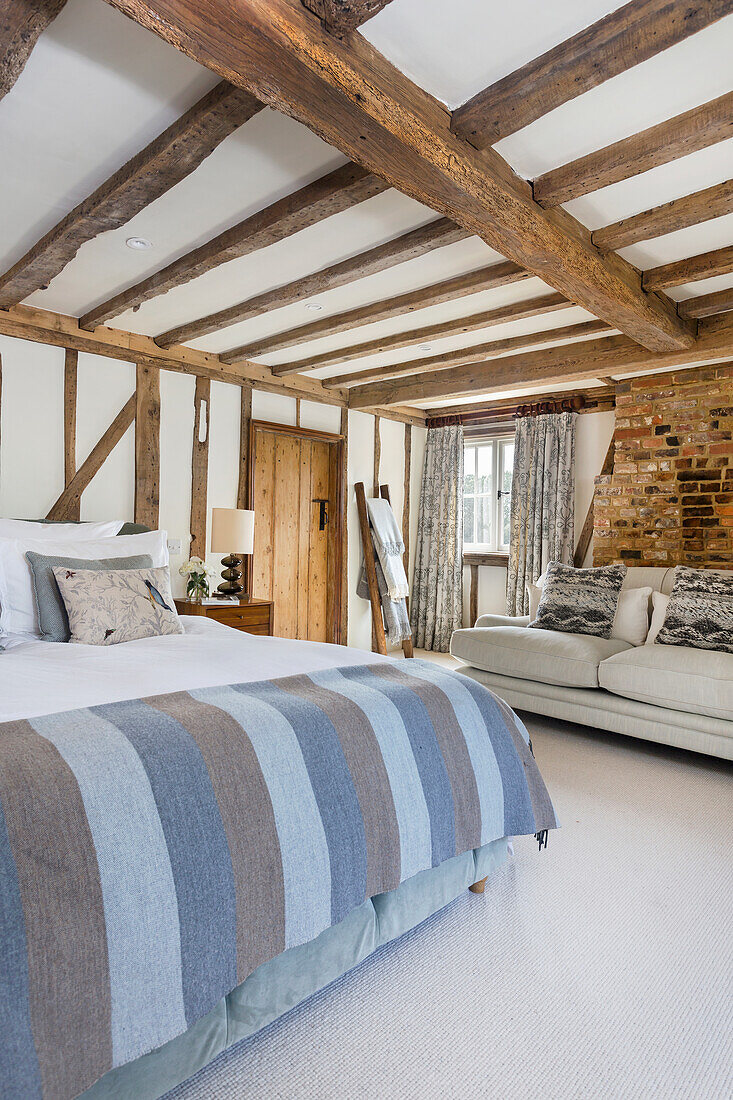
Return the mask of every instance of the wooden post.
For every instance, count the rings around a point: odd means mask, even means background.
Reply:
[[[405,424],[404,445],[404,473],[403,496],[402,531],[405,548],[404,555],[404,566],[406,574],[409,579],[409,549],[411,509],[410,505],[411,485],[411,458],[412,428],[411,424]]]
[[[479,569],[478,564],[470,564],[470,588],[469,611],[469,626],[473,628],[478,617],[478,591]]]
[[[380,417],[375,414],[374,421],[374,447],[373,470],[373,496],[378,498],[380,490],[381,443]]]
[[[78,351],[71,349],[65,349],[64,378],[64,482],[65,488],[69,486],[76,472],[76,436],[77,414],[77,377]],[[78,520],[80,516],[80,497],[72,505],[73,513],[70,518]]]
[[[198,556],[205,560],[207,544],[208,482],[209,436],[210,414],[210,380],[197,376],[194,401],[195,409],[192,446],[192,473],[190,531],[191,538],[189,556]]]
[[[376,651],[383,655],[387,655],[387,650],[376,571],[375,559],[367,509],[364,483],[360,482],[355,485],[358,512],[364,557],[372,614],[372,621],[376,647]]]
[[[342,406],[340,414],[340,433],[343,439],[342,500],[342,574],[341,597],[341,640],[343,645],[348,645],[348,612],[349,600],[348,577],[348,439],[349,430],[348,408]]]
[[[252,386],[244,383],[241,387],[240,443],[239,452],[239,468],[237,502],[237,508],[244,509],[249,508],[249,464],[250,442],[250,425],[252,413]]]
[[[135,459],[135,522],[156,530],[159,523],[160,463],[160,368],[138,363],[137,370],[136,402]]]

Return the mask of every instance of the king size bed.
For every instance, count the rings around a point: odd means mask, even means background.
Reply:
[[[521,723],[509,708],[479,684],[426,661],[396,661],[339,646],[251,636],[199,616],[181,619],[182,632],[110,645],[60,644],[32,635],[6,633],[0,664],[0,1072],[3,1097],[52,1100],[153,1100],[190,1076],[228,1046],[253,1033],[485,878],[506,859],[507,837],[555,828],[555,815]]]

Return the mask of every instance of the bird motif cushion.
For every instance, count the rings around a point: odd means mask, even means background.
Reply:
[[[169,567],[135,569],[89,570],[55,567],[53,571],[68,615],[72,643],[107,646],[149,637],[183,633],[171,592]]]

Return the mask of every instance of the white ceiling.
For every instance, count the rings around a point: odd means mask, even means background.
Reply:
[[[0,146],[3,150],[0,259],[3,269],[15,262],[37,239],[216,83],[214,76],[98,0],[72,0],[41,38],[16,86],[0,103]],[[192,174],[123,227],[87,243],[47,290],[35,293],[29,303],[77,316],[263,207],[345,162],[345,158],[295,121],[267,109],[233,134]],[[517,0],[511,5],[474,0],[395,0],[362,28],[366,37],[404,72],[451,107],[621,5],[607,0]],[[520,174],[528,178],[727,92],[733,87],[733,15],[556,110],[498,144],[498,150]],[[363,251],[435,218],[433,211],[391,190],[251,256],[231,262],[114,320],[115,326],[151,335],[240,301]],[[195,346],[216,352],[499,261],[498,255],[475,237],[317,297],[324,311],[311,314],[300,302],[194,341]],[[567,208],[591,229],[733,177],[733,139],[571,202]],[[268,364],[289,362],[415,327],[464,316],[548,291],[537,278],[286,350],[263,358]],[[315,371],[315,377],[389,364],[588,319],[590,314],[576,308],[432,342],[430,353],[410,347]],[[622,251],[635,265],[646,268],[733,243],[733,214]],[[670,290],[676,300],[733,285],[733,275]],[[135,253],[124,245],[130,235],[150,238],[153,250]]]

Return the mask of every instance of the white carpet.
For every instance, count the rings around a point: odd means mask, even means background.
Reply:
[[[516,858],[490,881],[483,897],[468,894],[255,1037],[238,1045],[169,1095],[170,1100],[456,1100],[550,1100],[639,1098],[727,1100],[733,1095],[733,770],[722,762],[542,719],[530,718],[534,749],[563,825],[542,854],[528,837],[515,842]]]

